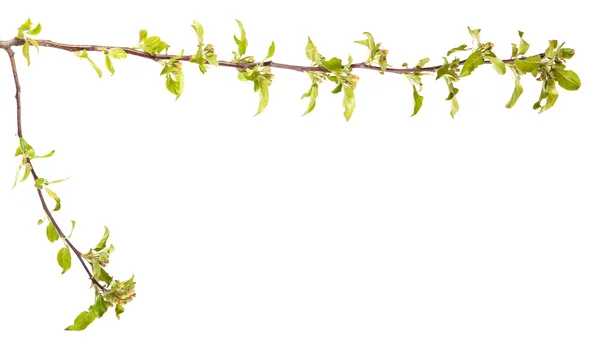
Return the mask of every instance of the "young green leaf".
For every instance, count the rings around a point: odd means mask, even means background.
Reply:
[[[268,80],[264,79],[260,80],[257,80],[259,88],[259,107],[257,112],[254,116],[258,115],[263,112],[267,105],[269,100],[269,95],[268,88],[269,84]]]
[[[484,59],[482,51],[479,49],[477,49],[467,58],[460,73],[460,77],[464,77],[469,75],[479,66],[483,64],[484,64]]]
[[[29,17],[26,22],[21,25],[18,29],[17,37],[20,39],[22,39],[24,38],[24,34],[23,33],[28,31],[31,30],[32,23]]]
[[[106,247],[106,243],[108,239],[110,234],[109,229],[105,226],[104,225],[105,232],[104,230],[104,234],[102,238],[94,249],[94,250],[98,252],[102,250]]]
[[[516,44],[513,43],[511,44],[512,48],[511,59],[514,59],[518,54],[518,48]]]
[[[418,91],[421,91],[423,85],[420,76],[412,73],[404,73],[404,75],[409,81],[414,86],[418,88]]]
[[[43,158],[48,158],[52,156],[55,152],[55,150],[50,151],[48,154],[47,154],[40,156],[35,155],[32,159],[34,158],[38,159]]]
[[[158,36],[150,36],[145,39],[142,44],[142,50],[151,55],[155,55],[160,53],[164,50],[167,51],[169,47],[169,45],[165,42],[161,40]]]
[[[202,26],[198,21],[194,20],[191,26],[195,31],[197,36],[198,46],[199,47],[200,47],[204,44],[203,39],[203,37],[204,31]]]
[[[50,197],[55,200],[56,204],[54,209],[53,210],[53,211],[57,211],[60,210],[61,206],[60,198],[57,195],[57,194],[48,188],[46,186],[45,190]]]
[[[416,68],[421,68],[426,64],[429,62],[430,62],[430,58],[424,58],[420,60],[415,67]]]
[[[83,59],[87,59],[90,64],[96,72],[99,78],[100,77],[102,76],[102,72],[98,66],[90,59],[86,51],[87,50],[81,50],[79,51],[75,51],[74,54],[78,57]]]
[[[27,32],[27,34],[34,36],[39,34],[41,32],[42,28],[41,24],[38,23],[36,27],[33,29]]]
[[[419,94],[414,84],[413,86],[413,90],[414,108],[413,113],[411,116],[411,117],[416,115],[419,111],[421,109],[423,100],[423,96]]]
[[[481,29],[472,29],[469,27],[467,27],[469,31],[469,32],[473,39],[473,44],[476,40],[477,44],[477,48],[481,45],[480,38],[480,33]]]
[[[566,59],[570,59],[574,56],[575,52],[574,49],[570,48],[562,48],[558,56],[561,58]]]
[[[347,122],[348,121],[349,121],[352,116],[354,110],[356,106],[355,97],[353,88],[348,85],[344,85],[343,87],[344,91],[344,98],[343,102],[344,110],[344,116]]]
[[[31,172],[31,165],[28,163],[26,163],[25,166],[25,171],[21,180],[20,181],[20,182],[24,182],[29,176]]]
[[[184,77],[183,72],[179,71],[179,72],[170,73],[166,75],[166,86],[169,91],[175,95],[176,95],[176,100],[180,97],[183,91],[184,83]]]
[[[524,73],[532,73],[532,75],[536,76],[537,72],[541,65],[541,57],[540,55],[537,55],[526,58],[525,60],[517,59],[515,60],[515,64],[520,71]]]
[[[323,60],[322,63],[323,66],[330,71],[336,73],[336,72],[340,72],[342,69],[342,60],[336,57],[334,57],[328,60]]]
[[[321,59],[322,57],[317,51],[316,47],[310,38],[311,37],[308,37],[308,41],[306,46],[305,49],[305,53],[307,57],[311,61],[313,65],[317,64]]]
[[[557,49],[558,44],[557,40],[549,40],[549,45],[545,52],[545,57],[552,59],[555,57],[556,47]]]
[[[127,57],[127,53],[121,48],[111,48],[107,50],[108,55],[112,58],[117,59],[123,59]]]
[[[68,236],[69,239],[73,233],[76,223],[76,221],[72,220],[71,221],[72,227],[70,232]]]
[[[354,42],[365,46],[369,49],[372,54],[374,54],[374,50],[376,46],[376,44],[372,35],[368,32],[364,32],[363,34],[368,38],[364,40],[354,41]]]
[[[124,307],[119,304],[118,303],[115,307],[115,312],[117,319],[121,320],[120,319],[120,315],[125,311]]]
[[[19,138],[19,146],[20,152],[14,154],[17,156],[23,154],[24,154],[30,158],[34,158],[32,157],[35,156],[35,152],[34,152],[32,147],[28,144],[24,138]],[[30,157],[29,154],[32,153],[32,154]]]
[[[576,73],[570,70],[565,70],[558,67],[554,71],[555,77],[559,85],[563,88],[567,90],[578,90],[581,85],[580,79]]]
[[[99,295],[96,295],[96,300],[94,304],[94,310],[97,318],[99,318],[103,316],[105,312],[109,309],[108,308],[107,304],[104,298],[101,294],[97,294]]]
[[[275,49],[275,45],[273,40],[269,48],[267,56],[263,59],[263,62],[270,58],[274,55]]]
[[[60,237],[55,227],[50,220],[46,228],[46,233],[47,237],[50,242],[53,242],[57,241]]]
[[[518,55],[524,55],[529,49],[530,45],[522,38],[524,33],[525,32],[519,31],[518,31],[520,39],[520,41],[518,49]]]
[[[65,246],[65,247],[61,248],[58,253],[57,256],[57,260],[59,265],[63,270],[61,274],[63,274],[68,270],[70,269],[71,265],[71,256],[69,248]]]
[[[238,52],[240,56],[242,56],[246,53],[247,45],[248,47],[248,42],[246,38],[246,33],[242,24],[240,20],[236,19],[236,21],[238,24],[240,31],[240,36],[239,40],[234,34],[234,40],[238,47]]]
[[[342,90],[343,83],[341,81],[332,91],[331,93],[336,94],[341,92]]]
[[[458,78],[457,74],[453,71],[454,69],[455,68],[451,68],[451,63],[448,63],[446,58],[444,58],[444,64],[436,70],[436,80],[443,77],[457,80]]]
[[[107,283],[105,284],[110,284],[112,281],[112,277],[101,267],[98,265],[99,270],[97,274],[96,273],[95,271],[94,276],[97,280]]]
[[[147,37],[147,30],[143,29],[144,30],[139,30],[139,40],[138,44],[144,43],[143,42]]]
[[[30,66],[30,58],[29,47],[29,43],[27,42],[25,42],[22,47],[22,52],[24,56],[27,61],[28,66]]]
[[[520,75],[519,75],[515,73],[515,87],[512,95],[509,101],[506,105],[506,108],[512,108],[516,103],[518,99],[523,92],[523,90],[522,86],[520,82]]]
[[[47,182],[48,186],[50,184],[54,184],[62,182],[67,180],[70,179],[70,175],[69,177],[62,179],[60,179],[52,181]]]
[[[494,70],[503,76],[506,72],[506,66],[503,61],[494,56],[488,55],[487,54],[484,58],[492,63]]]
[[[42,189],[43,185],[46,185],[47,182],[45,178],[39,178],[35,180],[34,185],[37,189]]]
[[[318,96],[318,85],[315,81],[313,83],[309,89],[306,93],[302,95],[301,99],[303,99],[307,97],[310,97],[309,105],[308,105],[307,109],[303,115],[303,116],[313,111],[316,105],[316,100]]]
[[[13,190],[19,180],[19,176],[21,171],[23,167],[23,166],[22,162],[19,166],[15,175],[13,186],[11,187]]]
[[[35,39],[29,38],[27,38],[27,41],[35,47],[38,53],[39,53],[39,47],[38,43]]]
[[[107,53],[107,55],[105,55],[105,64],[107,68],[111,74],[113,76],[115,71],[110,58]]]
[[[452,53],[460,51],[465,51],[467,47],[466,43],[457,47],[451,49],[447,52],[447,56],[450,56]]]
[[[543,106],[542,105],[539,113],[546,111],[552,107],[555,103],[556,102],[559,95],[558,91],[556,89],[556,85],[554,81],[548,80],[544,81],[543,88],[544,95],[546,100],[545,104]],[[537,103],[541,104],[541,100]]]
[[[455,115],[459,110],[459,104],[457,99],[456,96],[453,96],[452,99],[451,109],[450,114],[453,119]]]
[[[70,331],[81,331],[88,327],[96,318],[97,316],[94,306],[90,306],[88,310],[81,313],[75,318],[73,325],[68,326],[65,330]]]

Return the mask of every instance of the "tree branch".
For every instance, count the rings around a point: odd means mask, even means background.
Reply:
[[[103,49],[120,48],[128,54],[155,61],[162,60],[166,60],[179,55],[161,54],[151,55],[143,51],[128,47],[105,46],[95,45],[85,45],[67,44],[56,42],[49,40],[37,40],[38,45],[46,47],[69,51],[73,52],[82,50],[91,51],[102,51]],[[238,63],[227,61],[218,61],[220,66],[241,69],[251,68],[257,65],[269,66],[273,68],[287,69],[302,72],[331,72],[328,69],[321,67],[292,65],[270,61],[249,63]],[[431,72],[436,72],[442,65],[419,68],[396,68],[388,67],[385,72],[401,74],[408,73]],[[0,41],[0,47],[6,49],[12,46],[18,46],[23,45],[26,41],[16,38],[5,41]],[[369,65],[363,62],[352,64],[350,68],[355,69],[364,69],[377,71],[381,71],[380,67]],[[177,60],[189,62],[193,55],[184,55]],[[505,59],[501,62],[508,63],[514,63],[514,59]],[[466,60],[461,60],[460,65],[464,64]],[[484,64],[491,64],[491,62],[486,60]]]
[[[77,257],[81,263],[93,284],[103,291],[106,290],[94,277],[81,255],[80,251],[75,247],[65,235],[53,217],[53,216],[44,199],[41,189],[36,189],[41,203],[45,213],[57,231],[59,235],[70,248]],[[0,44],[0,47],[4,49],[8,54],[10,60],[16,91],[15,97],[17,108],[17,134],[19,138],[23,138],[21,118],[21,88],[14,55],[16,55],[9,45]],[[31,173],[34,181],[38,179],[38,177],[29,158],[26,159],[31,168]]]

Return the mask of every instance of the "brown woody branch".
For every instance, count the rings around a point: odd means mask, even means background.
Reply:
[[[73,52],[82,50],[91,51],[101,51],[105,49],[116,48],[121,48],[128,54],[156,61],[161,60],[166,60],[179,55],[161,54],[151,55],[143,51],[128,47],[103,46],[97,45],[80,45],[59,43],[49,40],[36,40],[39,46],[64,50]],[[310,71],[313,72],[330,72],[328,69],[321,67],[292,65],[270,61],[249,63],[244,64],[226,61],[218,61],[220,66],[240,69],[251,68],[257,65],[269,66],[273,68],[287,69],[302,72]],[[401,74],[406,73],[435,72],[443,65],[418,68],[396,68],[390,67],[386,68],[386,73],[396,73]],[[16,37],[7,41],[0,41],[0,48],[9,48],[12,46],[24,45],[25,41]],[[352,64],[350,68],[355,69],[363,69],[381,71],[380,67],[366,64],[366,62]],[[182,61],[190,61],[193,55],[184,55],[178,59]],[[515,59],[503,59],[503,63],[513,63]],[[460,64],[464,64],[465,60],[461,60]],[[491,64],[487,59],[484,63]]]
[[[70,248],[77,257],[81,263],[93,284],[103,291],[106,290],[94,277],[81,255],[81,254],[65,235],[55,220],[44,199],[41,189],[36,189],[41,203],[45,213],[57,231],[59,235]],[[10,48],[10,44],[7,45],[0,43],[0,47],[8,53],[12,69],[16,92],[15,96],[17,108],[17,134],[19,138],[23,138],[21,119],[21,89],[14,55],[15,55],[14,51]],[[29,158],[26,160],[31,169],[31,174],[35,182],[38,178],[38,177]]]

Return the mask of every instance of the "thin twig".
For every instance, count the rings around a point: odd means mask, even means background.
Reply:
[[[70,248],[77,257],[81,263],[93,284],[100,288],[102,291],[106,290],[94,277],[81,255],[81,253],[69,240],[58,225],[46,203],[42,193],[41,189],[37,189],[37,192],[44,211],[57,231],[59,235]],[[0,45],[8,53],[12,69],[16,91],[15,97],[17,108],[17,134],[19,138],[23,138],[21,118],[21,88],[15,60],[14,53],[10,46]],[[31,168],[31,174],[35,182],[38,178],[38,177],[29,158],[26,159]]]

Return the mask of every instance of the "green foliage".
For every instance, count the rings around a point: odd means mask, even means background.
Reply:
[[[404,73],[404,75],[409,81],[412,85],[413,89],[413,98],[414,104],[413,113],[411,117],[416,115],[422,107],[423,101],[423,96],[419,94],[423,87],[422,78],[420,77],[427,74],[420,72],[416,72],[414,73]],[[428,58],[424,58],[419,61],[415,67],[416,70],[421,68],[431,60]]]
[[[182,58],[184,50],[183,49],[180,55],[176,55],[172,57],[168,60],[161,60],[158,62],[164,66],[160,74],[166,76],[166,86],[168,90],[176,96],[176,100],[180,97],[183,91],[184,87],[184,74],[182,68],[182,63],[178,60]]]
[[[105,225],[104,230],[105,228],[104,234],[102,238],[99,243],[98,243],[94,249],[97,252],[102,250],[105,249],[107,240],[108,240],[110,234],[109,230]]]
[[[481,45],[480,38],[480,33],[481,29],[472,29],[469,27],[467,27],[469,32],[473,39],[473,45],[478,47]],[[475,43],[476,41],[476,45]]]
[[[564,43],[558,45],[557,40],[550,40],[549,45],[543,55],[537,55],[515,59],[514,66],[509,65],[516,77],[513,95],[506,107],[509,108],[513,106],[523,90],[520,84],[520,76],[523,74],[530,74],[543,84],[538,101],[532,106],[535,110],[539,109],[539,113],[546,111],[556,104],[559,95],[556,84],[567,90],[578,90],[582,84],[579,77],[573,70],[567,70],[565,65],[566,61],[574,56],[575,51],[570,48],[563,48]],[[529,44],[522,39],[523,32],[519,31],[521,41],[516,54],[520,55],[529,49]]]
[[[87,253],[81,253],[74,251],[76,255],[80,254],[81,258],[91,266],[93,278],[98,284],[93,283],[96,293],[94,305],[87,311],[82,312],[66,330],[83,330],[97,318],[101,317],[106,312],[108,307],[114,306],[117,317],[124,311],[124,305],[134,298],[135,294],[133,278],[125,282],[114,281],[104,268],[109,262],[110,255],[115,250],[114,246],[107,243],[110,235],[109,229],[104,226],[104,233],[96,246]],[[76,222],[71,220],[71,230],[67,238],[63,236],[56,225],[52,222],[48,213],[45,218],[48,222],[46,226],[46,237],[52,243],[62,238],[64,246],[59,249],[56,258],[58,264],[63,274],[71,268],[72,260],[71,250],[67,243],[73,232]],[[19,138],[19,145],[15,152],[15,156],[21,156],[21,163],[18,170],[15,185],[24,167],[25,171],[22,181],[26,180],[32,171],[31,161],[35,159],[49,158],[54,154],[54,150],[44,155],[38,156],[32,146],[23,138]],[[47,186],[64,181],[68,178],[51,181],[39,176],[34,182],[34,188],[44,190],[48,196],[57,202],[53,212],[60,210],[60,199],[56,193]],[[119,58],[118,51],[111,52]],[[39,219],[38,224],[44,223],[44,219]],[[100,282],[104,283],[100,289]]]
[[[532,56],[525,59],[517,59],[515,60],[515,64],[518,70],[522,73],[530,73],[535,77],[537,76],[539,68],[540,68],[542,64],[541,62],[542,60],[540,55],[534,55],[536,56]]]
[[[506,105],[505,107],[508,108],[512,108],[516,103],[518,99],[523,92],[523,88],[520,82],[520,75],[519,71],[514,64],[509,64],[509,67],[512,71],[515,77],[515,87],[512,95],[509,101]]]
[[[235,42],[238,47],[238,56],[243,56],[246,52],[247,47],[248,45],[248,41],[246,38],[246,32],[240,20],[236,19],[236,21],[239,27],[240,31],[240,36],[239,40],[235,34],[233,37]]]
[[[97,317],[97,313],[93,306],[90,306],[88,310],[81,313],[75,318],[73,325],[68,326],[65,330],[70,331],[79,331],[83,330],[89,326]]]
[[[469,75],[479,66],[483,64],[484,64],[484,59],[482,51],[479,49],[477,49],[467,58],[460,73],[460,77],[464,77]]]
[[[459,109],[459,104],[456,95],[459,91],[459,88],[454,87],[454,83],[459,80],[459,76],[457,74],[459,71],[460,59],[456,58],[450,63],[444,56],[444,64],[436,70],[436,74],[437,72],[436,80],[442,78],[443,78],[447,85],[449,94],[446,100],[451,101],[451,109],[450,114],[453,119]]]
[[[33,28],[33,24],[29,18],[28,18],[26,22],[21,25],[18,29],[17,36],[20,39],[25,41],[22,47],[22,51],[23,55],[27,61],[28,67],[30,64],[30,59],[29,46],[34,45],[39,53],[39,48],[37,40],[30,37],[37,35],[42,31],[42,27],[39,23]]]
[[[362,33],[367,36],[367,39],[354,42],[366,46],[369,50],[369,55],[365,63],[369,65],[374,64],[378,65],[381,69],[381,74],[385,74],[384,73],[388,66],[387,59],[387,55],[389,51],[385,49],[381,49],[381,43],[375,43],[373,36],[367,32]]]
[[[57,256],[57,260],[59,265],[62,269],[62,273],[60,274],[64,274],[67,270],[69,270],[71,266],[71,256],[70,252],[69,247],[65,245],[63,248],[59,249]]]
[[[316,105],[316,100],[318,96],[318,87],[319,83],[324,79],[318,75],[320,73],[306,72],[311,79],[312,83],[308,91],[301,96],[301,99],[310,98],[309,104],[303,116],[313,111]]]
[[[50,242],[54,242],[58,240],[59,238],[59,234],[54,225],[52,222],[49,222],[46,228],[46,233],[47,237]]]
[[[447,51],[442,65],[423,68],[431,59],[423,58],[411,69],[394,69],[387,62],[388,50],[381,48],[381,42],[376,43],[372,34],[364,31],[365,39],[354,41],[368,48],[367,60],[355,66],[366,68],[362,65],[379,66],[381,75],[390,71],[403,74],[413,87],[413,117],[419,112],[423,104],[423,97],[420,93],[423,87],[422,76],[435,72],[437,80],[443,78],[448,88],[447,99],[451,105],[450,114],[453,118],[459,110],[457,81],[472,74],[482,64],[491,64],[495,71],[503,76],[508,66],[515,78],[515,87],[506,107],[510,108],[514,106],[523,92],[521,76],[529,74],[542,83],[541,94],[533,107],[541,113],[551,108],[559,97],[557,85],[566,90],[573,91],[581,88],[581,80],[575,72],[566,68],[566,62],[576,54],[572,48],[566,48],[556,40],[550,40],[547,49],[541,54],[527,56],[530,46],[523,38],[524,33],[518,30],[519,42],[511,44],[511,58],[503,61],[492,51],[494,43],[481,43],[481,30],[467,27],[472,40],[472,47],[462,44]],[[54,221],[51,213],[61,209],[61,200],[50,186],[69,178],[51,181],[38,176],[31,165],[32,160],[53,157],[54,151],[38,156],[33,147],[21,136],[14,156],[21,158],[13,186],[28,179],[30,175],[35,177],[34,186],[40,194],[46,213],[45,218],[38,221],[38,226],[47,221],[46,236],[51,243],[62,239],[64,246],[59,249],[56,258],[63,274],[70,269],[72,260],[71,251],[80,260],[90,275],[95,294],[93,305],[78,315],[66,330],[82,330],[113,307],[117,318],[124,312],[124,306],[136,297],[134,277],[124,282],[115,280],[105,269],[116,247],[107,243],[111,232],[104,226],[104,233],[97,245],[86,253],[82,253],[71,245],[70,239],[77,222],[71,220],[71,232],[66,237]],[[304,52],[310,63],[310,68],[279,64],[271,61],[276,49],[274,40],[270,45],[262,61],[256,62],[254,56],[246,55],[248,45],[247,34],[241,21],[236,20],[241,33],[233,36],[237,49],[232,52],[233,56],[231,63],[225,62],[220,64],[237,67],[238,79],[253,83],[254,91],[259,93],[259,103],[257,115],[263,112],[269,101],[269,88],[274,77],[271,73],[271,66],[305,71],[311,80],[310,86],[300,99],[309,98],[309,104],[303,116],[315,110],[320,84],[325,80],[333,83],[333,94],[343,93],[343,115],[348,122],[356,107],[355,89],[359,78],[352,73],[353,65],[351,55],[345,64],[342,59],[337,57],[326,58],[318,52],[309,36]],[[132,49],[141,50],[162,66],[161,75],[165,75],[167,89],[179,99],[184,90],[184,78],[182,60],[197,64],[202,73],[206,73],[208,65],[220,66],[213,44],[204,43],[204,27],[197,21],[193,21],[192,26],[196,35],[197,49],[193,55],[185,56],[183,49],[179,55],[167,55],[169,46],[157,36],[148,36],[147,30],[140,30],[138,44]],[[106,67],[112,76],[115,71],[112,60],[126,58],[131,49],[91,46],[89,50],[82,49],[74,52],[77,57],[87,60],[100,78],[103,72],[89,56],[87,51],[99,51],[103,53]],[[39,51],[38,41],[30,37],[40,34],[42,28],[40,24],[34,25],[29,19],[18,28],[17,40],[8,46],[22,45],[22,53],[30,66],[30,45],[34,46]],[[56,203],[52,211],[48,210],[41,190]],[[447,59],[451,54],[470,51],[464,62],[456,56],[451,60]],[[158,55],[164,51],[165,55]]]
[[[467,47],[467,45],[465,44],[463,44],[459,46],[451,49],[447,52],[446,56],[450,56],[452,54],[456,52],[462,51],[466,51]]]
[[[136,49],[141,50],[153,56],[160,53],[164,50],[166,55],[168,52],[168,48],[170,47],[167,43],[163,41],[157,36],[152,36],[148,37],[148,33],[147,30],[140,30],[138,36],[139,34],[139,39],[138,44],[133,48]]]
[[[360,78],[352,73],[352,57],[349,55],[347,65],[342,65],[342,60],[336,57],[327,60],[323,55],[319,54],[316,47],[309,36],[305,51],[307,57],[311,62],[311,66],[316,67],[326,68],[331,73],[317,72],[306,72],[311,79],[312,83],[309,92],[305,93],[301,98],[311,97],[308,108],[304,114],[305,115],[313,110],[315,106],[318,93],[318,84],[326,79],[336,84],[335,88],[331,92],[335,94],[344,91],[343,106],[344,110],[343,114],[346,120],[349,121],[356,106],[354,90],[359,79]],[[371,35],[366,33],[368,37]]]
[[[274,77],[269,66],[263,66],[263,63],[274,55],[275,49],[275,44],[273,40],[269,48],[266,56],[260,64],[257,64],[251,67],[238,68],[238,79],[242,81],[249,81],[253,83],[254,91],[259,93],[259,106],[255,116],[263,112],[268,104],[269,98],[269,93],[268,88],[271,84]],[[255,62],[254,56],[244,56],[248,45],[248,41],[246,37],[246,33],[244,28],[242,22],[236,19],[240,30],[240,36],[239,40],[234,34],[234,41],[238,47],[238,51],[233,51],[234,58],[232,60],[233,63],[244,64],[251,64]]]
[[[100,318],[107,312],[109,307],[115,306],[115,312],[117,319],[124,310],[123,305],[130,302],[135,296],[135,283],[132,278],[124,282],[116,281],[112,281],[109,289],[103,291],[96,289],[95,292],[94,304],[89,307],[88,310],[81,313],[76,317],[73,324],[64,329],[68,331],[80,331],[85,329],[98,318]]]
[[[196,33],[197,41],[197,46],[198,48],[195,54],[190,58],[190,62],[193,63],[198,64],[200,71],[204,74],[207,70],[206,65],[207,61],[210,65],[217,66],[219,65],[217,58],[217,56],[214,52],[214,48],[212,44],[204,45],[204,30],[202,26],[198,21],[194,20],[191,26]]]
[[[112,60],[110,59],[122,59],[126,58],[127,54],[122,48],[112,48],[108,49],[104,48],[100,48],[98,49],[102,50],[105,55],[105,64],[111,75],[114,75],[115,70],[112,64]]]
[[[96,72],[99,78],[100,77],[102,76],[102,72],[100,68],[90,59],[86,51],[87,50],[82,50],[74,52],[75,56],[76,56],[82,59],[87,59],[92,67]]]

